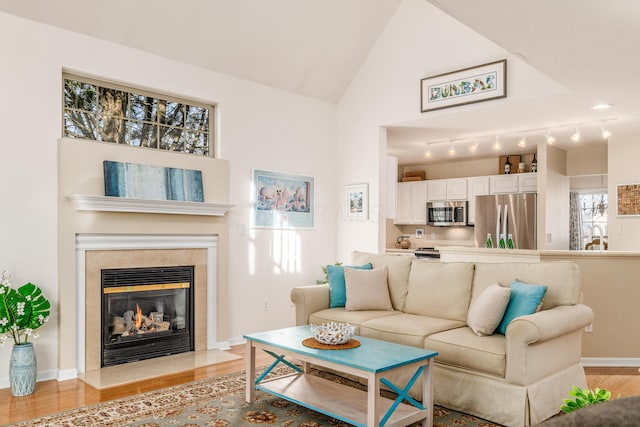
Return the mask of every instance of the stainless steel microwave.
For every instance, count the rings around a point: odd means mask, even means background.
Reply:
[[[467,221],[468,201],[442,201],[440,202],[427,202],[427,224],[431,226],[467,226]]]

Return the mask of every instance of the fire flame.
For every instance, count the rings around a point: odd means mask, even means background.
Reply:
[[[137,303],[136,305],[135,323],[135,327],[139,330],[142,324],[142,314],[141,309]]]

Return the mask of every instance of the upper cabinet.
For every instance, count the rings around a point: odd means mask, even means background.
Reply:
[[[489,177],[485,176],[486,177],[475,177],[467,179],[468,207],[468,216],[467,220],[469,224],[475,224],[475,196],[485,195],[489,195]]]
[[[490,176],[490,194],[497,194],[518,193],[518,176],[515,174],[506,174],[504,175],[498,175]]]
[[[537,192],[537,173],[520,173],[518,174],[511,174],[490,176],[490,194],[502,194],[528,192]]]
[[[426,181],[428,184],[428,201],[462,200],[467,200],[467,178],[460,178],[458,179],[448,179],[430,180]]]
[[[430,180],[426,181],[428,185],[428,189],[427,193],[428,196],[427,201],[441,201],[446,200],[446,179],[438,179],[436,180]]]
[[[467,178],[462,178],[460,179],[447,179],[446,187],[447,200],[467,200]]]
[[[537,173],[524,173],[522,174],[518,174],[518,192],[537,192]]]
[[[427,221],[426,211],[427,191],[427,181],[416,181],[412,182],[407,182],[397,183],[396,194],[396,217],[394,223],[399,225],[408,224],[413,224],[426,225]]]

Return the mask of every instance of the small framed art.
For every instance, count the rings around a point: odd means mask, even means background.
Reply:
[[[345,188],[345,217],[349,220],[368,220],[368,184],[364,183],[365,184],[357,184],[347,185]]]

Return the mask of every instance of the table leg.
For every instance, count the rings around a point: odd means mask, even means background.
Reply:
[[[426,410],[426,417],[423,423],[423,427],[432,427],[433,423],[433,417],[434,413],[433,406],[433,369],[434,359],[430,358],[422,374],[422,403]]]
[[[256,350],[251,340],[247,340],[246,347],[246,398],[245,398],[248,403],[251,403],[255,401],[256,388],[255,385],[255,354]]]
[[[367,394],[368,398],[367,407],[367,426],[372,427],[378,427],[378,423],[380,410],[380,381],[378,375],[374,374],[370,374],[368,377],[367,386],[368,390]]]

